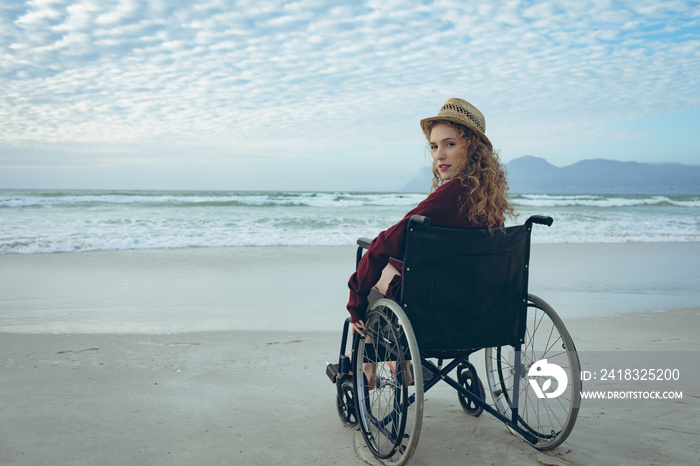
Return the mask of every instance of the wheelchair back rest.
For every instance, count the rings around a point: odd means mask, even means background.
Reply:
[[[411,322],[421,351],[456,351],[517,344],[523,341],[526,321],[528,268],[531,225],[522,225],[494,231],[458,229],[429,226],[429,222],[412,221],[408,224],[401,304]]]

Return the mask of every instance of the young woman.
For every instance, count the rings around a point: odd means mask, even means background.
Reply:
[[[411,215],[423,215],[430,218],[434,226],[461,228],[501,228],[504,224],[506,215],[515,216],[513,207],[507,200],[508,189],[505,172],[485,132],[485,120],[483,114],[475,107],[462,99],[452,98],[445,103],[436,116],[421,120],[420,125],[429,143],[433,160],[433,184],[430,195],[399,222],[381,233],[373,240],[348,283],[350,290],[350,297],[347,308],[350,313],[353,331],[365,329],[363,320],[368,304],[367,298],[372,287],[391,298],[398,297],[401,283],[401,264],[398,259],[403,257],[406,227]]]

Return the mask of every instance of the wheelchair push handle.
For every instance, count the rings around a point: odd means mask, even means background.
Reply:
[[[359,266],[360,261],[362,257],[364,250],[369,249],[371,242],[370,238],[362,237],[357,239],[357,244],[358,246],[356,254],[356,271]]]
[[[369,238],[363,237],[361,237],[357,239],[357,244],[360,248],[369,249],[370,243],[371,245],[371,241]]]
[[[423,224],[423,225],[428,226],[432,225],[431,224],[431,219],[428,217],[420,215],[412,215],[410,219],[410,222]]]
[[[553,221],[553,218],[548,216],[537,215],[533,215],[528,218],[526,222],[526,225],[530,226],[534,223],[548,226],[548,227],[552,225]]]

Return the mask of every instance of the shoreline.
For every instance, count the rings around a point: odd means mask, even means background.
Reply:
[[[0,283],[5,284],[0,300],[0,332],[25,333],[174,333],[186,331],[237,330],[335,331],[347,316],[347,280],[354,271],[356,246],[349,246],[156,249],[0,256]],[[695,307],[700,300],[700,243],[593,243],[589,244],[532,244],[529,291],[545,299],[564,320],[637,312]]]
[[[203,246],[161,247],[106,249],[95,249],[23,253],[13,252],[0,254],[0,258],[5,257],[26,257],[60,255],[86,254],[97,253],[124,253],[180,251],[190,250],[194,251],[217,250],[221,251],[230,250],[265,249],[322,249],[345,248],[355,248],[356,244],[302,244],[294,245],[286,244],[262,245]],[[595,247],[599,246],[604,247],[608,246],[612,247],[630,245],[700,245],[700,241],[630,241],[608,242],[540,242],[532,241],[532,247]],[[533,238],[537,239],[535,234]]]

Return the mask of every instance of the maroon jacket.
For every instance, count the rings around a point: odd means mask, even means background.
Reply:
[[[415,208],[408,213],[401,221],[379,234],[371,243],[368,250],[361,259],[357,270],[351,277],[348,283],[350,291],[350,296],[347,308],[351,315],[351,321],[356,322],[364,319],[366,309],[368,305],[367,297],[371,289],[378,281],[384,268],[392,257],[402,260],[405,247],[405,233],[408,222],[412,215],[421,215],[429,217],[432,225],[436,226],[460,228],[481,228],[482,226],[472,224],[459,214],[459,197],[466,189],[458,178],[444,184],[431,194]]]

